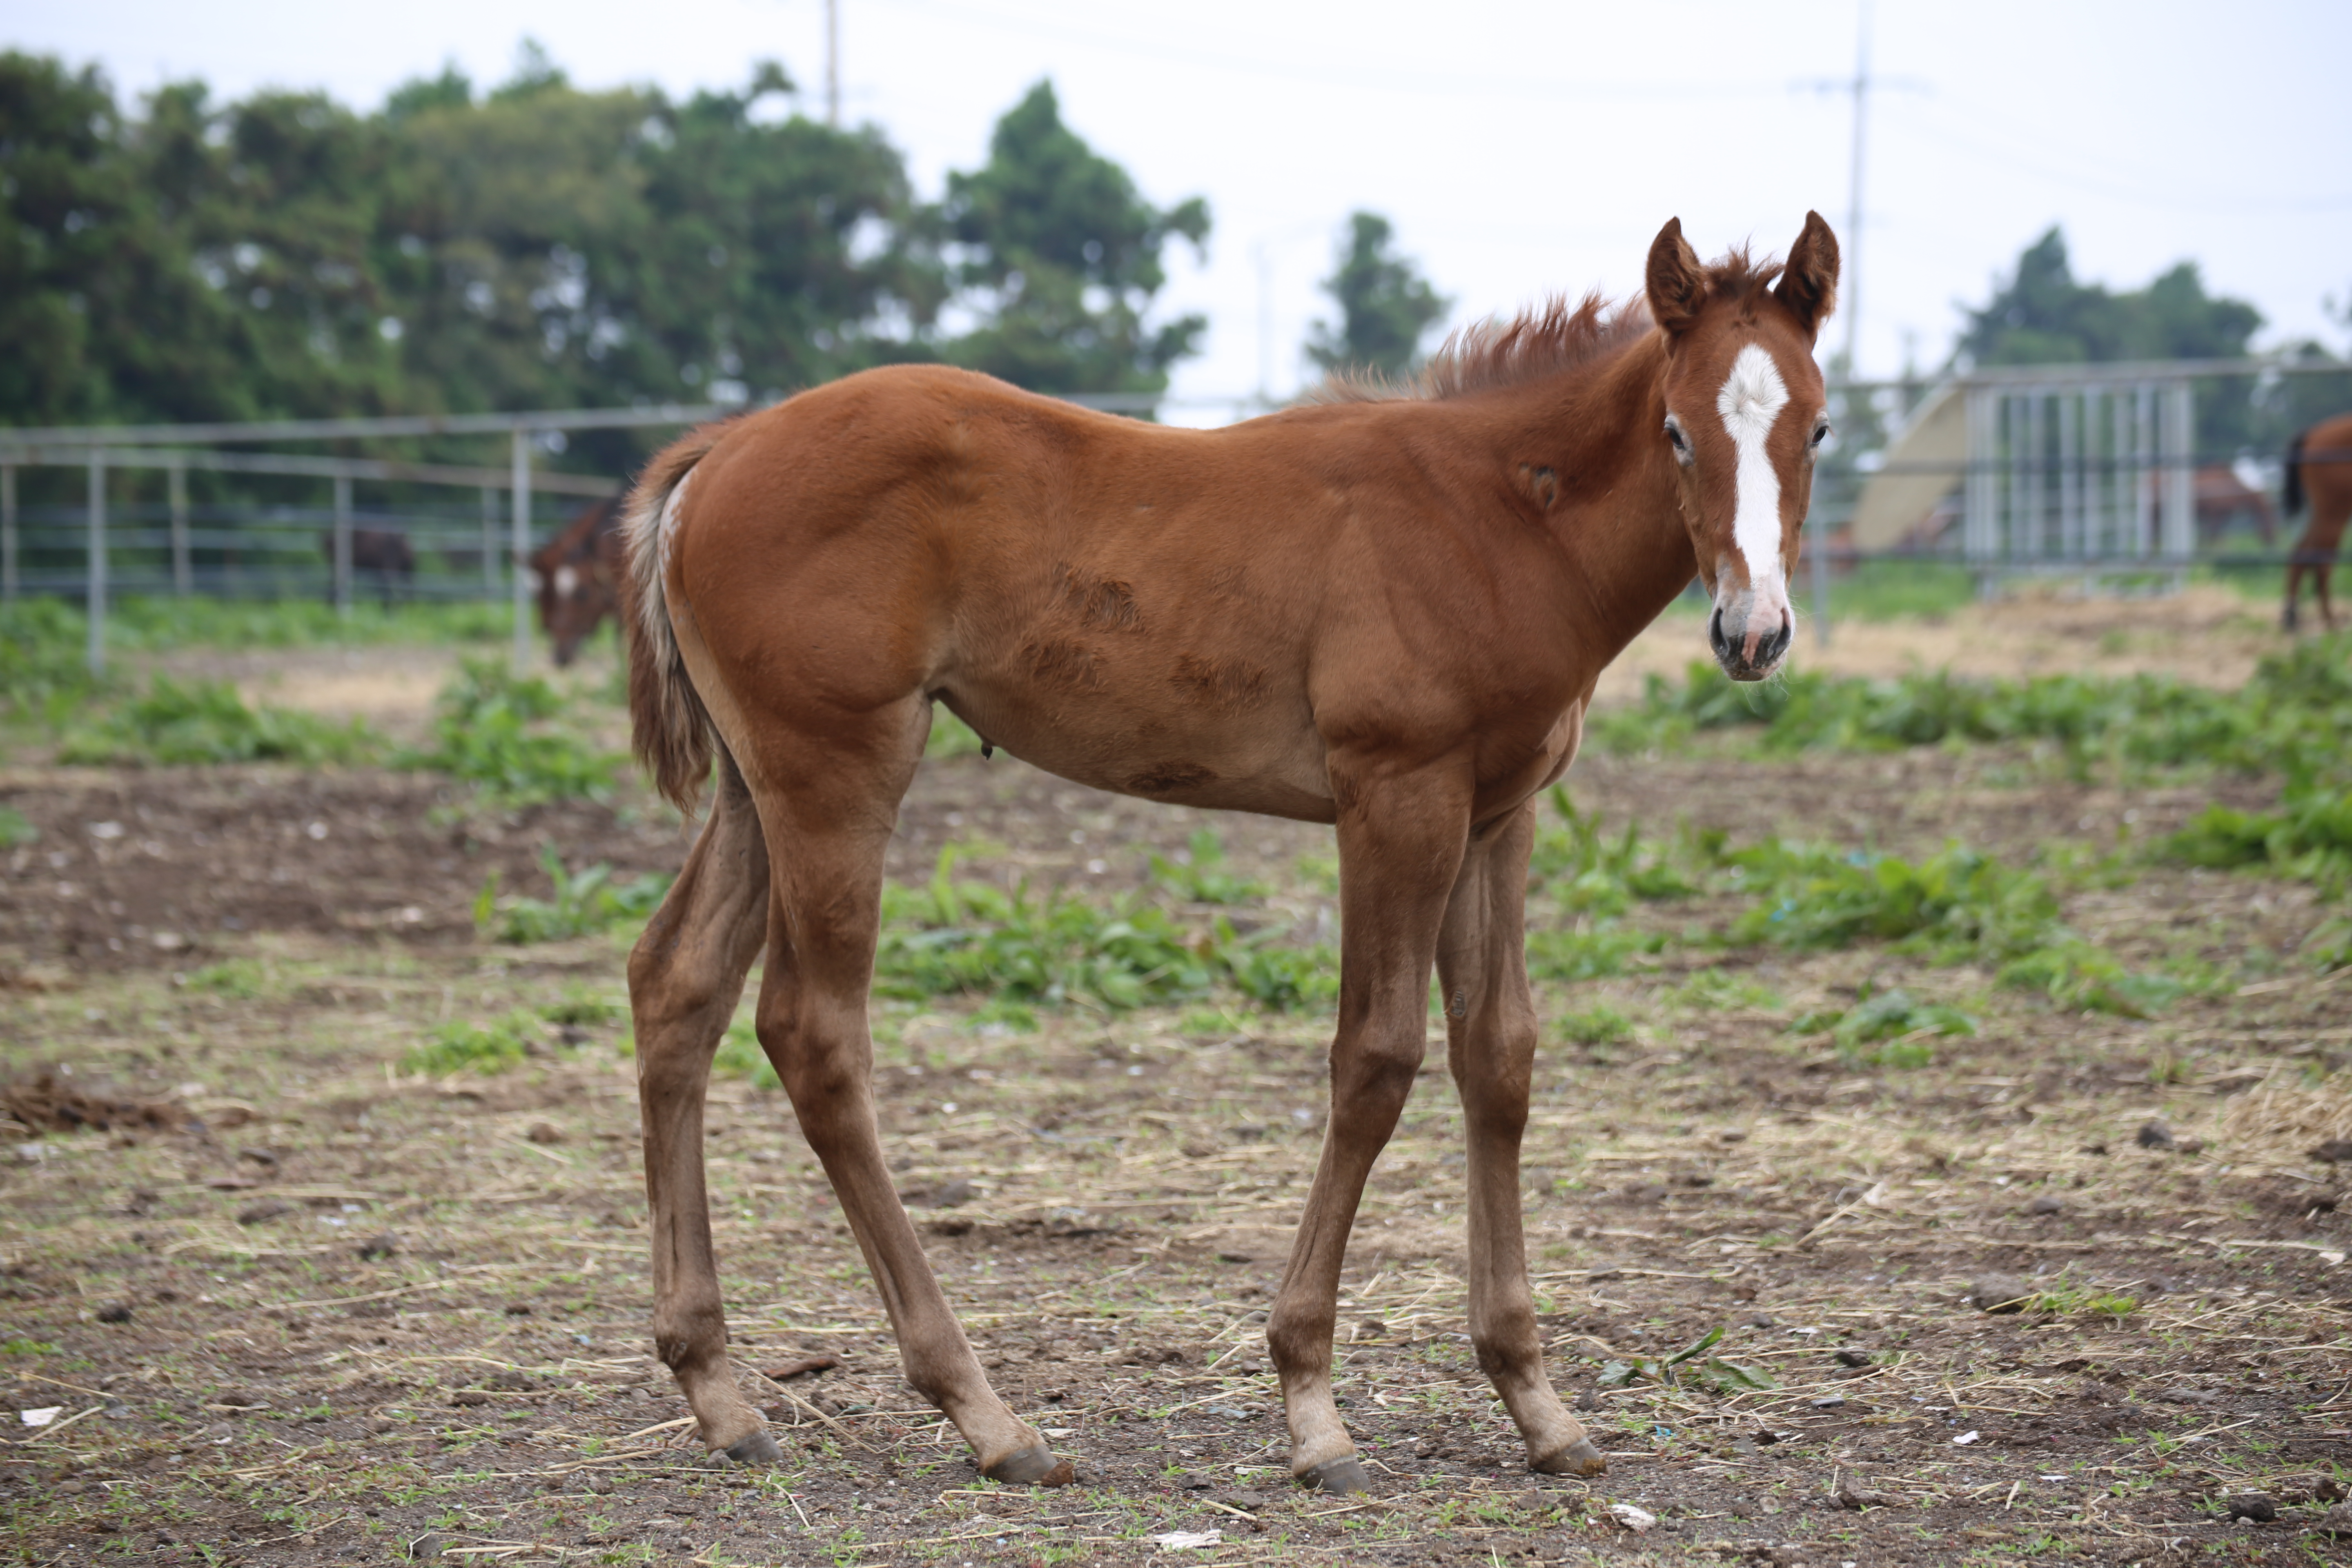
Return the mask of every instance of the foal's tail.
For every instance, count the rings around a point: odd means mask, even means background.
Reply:
[[[709,773],[715,742],[709,712],[694,688],[677,646],[666,597],[667,550],[693,468],[718,442],[722,431],[715,426],[691,433],[657,454],[642,472],[628,497],[624,524],[628,562],[623,579],[622,625],[629,630],[629,697],[634,750],[664,796],[683,810],[691,809]]]
[[[2291,518],[2303,508],[2305,497],[2302,470],[2303,456],[2310,432],[2306,430],[2294,435],[2285,456],[2282,500],[2282,516]]]

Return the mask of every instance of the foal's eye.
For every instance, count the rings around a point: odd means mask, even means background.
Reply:
[[[1674,449],[1678,459],[1686,463],[1691,460],[1692,455],[1690,446],[1678,420],[1670,415],[1663,429]]]
[[[1825,421],[1816,426],[1812,435],[1811,444],[1813,447],[1819,448],[1832,433],[1832,426]]]

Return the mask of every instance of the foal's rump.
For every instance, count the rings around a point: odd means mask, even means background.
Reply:
[[[902,367],[850,377],[673,447],[651,466],[632,502],[633,579],[639,600],[631,693],[639,748],[670,794],[677,765],[698,779],[709,759],[679,738],[695,693],[730,733],[776,725],[803,735],[847,741],[908,702],[937,699],[998,746],[1065,777],[1149,797],[1328,818],[1330,807],[1307,690],[1307,653],[1342,508],[1314,477],[1253,457],[1246,437],[1154,426],[1024,394],[983,376],[937,367]]]

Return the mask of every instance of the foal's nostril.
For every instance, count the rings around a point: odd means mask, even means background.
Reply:
[[[1731,650],[1724,631],[1722,612],[1719,606],[1712,611],[1708,624],[1708,636],[1711,647],[1720,659],[1728,658]]]
[[[1758,651],[1758,663],[1768,665],[1779,659],[1788,649],[1793,636],[1792,619],[1784,613],[1780,625],[1773,634],[1760,643]]]

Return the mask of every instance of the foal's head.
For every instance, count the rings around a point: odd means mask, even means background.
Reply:
[[[1699,574],[1713,594],[1708,640],[1724,671],[1735,680],[1759,680],[1778,669],[1793,638],[1788,583],[1809,501],[1815,454],[1829,432],[1823,381],[1811,354],[1820,324],[1832,308],[1839,264],[1837,241],[1819,215],[1811,212],[1784,267],[1752,266],[1740,255],[1714,267],[1703,267],[1672,219],[1649,251],[1646,284],[1651,312],[1667,340],[1664,439],[1671,447]]]

